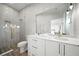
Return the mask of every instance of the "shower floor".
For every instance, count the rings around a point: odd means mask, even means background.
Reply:
[[[11,52],[4,55],[2,56],[28,56],[28,51],[21,53],[20,52],[18,48],[17,49],[13,49],[13,51],[11,51]]]

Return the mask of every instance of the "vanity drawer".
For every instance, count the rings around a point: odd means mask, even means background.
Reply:
[[[32,46],[37,47],[37,45],[38,41],[34,39],[32,39]]]
[[[37,55],[37,47],[33,46],[32,47],[32,55],[35,56]]]

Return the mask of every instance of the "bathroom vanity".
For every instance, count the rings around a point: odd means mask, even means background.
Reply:
[[[51,9],[39,14],[39,15],[36,16],[36,22],[37,20],[36,25],[37,25],[36,28],[36,32],[37,34],[33,35],[29,35],[27,36],[28,42],[28,54],[32,56],[79,56],[79,28],[78,24],[79,26],[79,22],[78,18],[79,20],[78,14],[79,16],[78,10],[79,12],[79,5],[75,5],[75,3],[73,6],[74,8],[70,10],[68,9],[64,9],[65,11],[62,13],[63,12],[59,13],[60,11],[60,10],[58,12],[56,11],[55,14],[50,11],[53,9]],[[54,35],[44,34],[40,34],[43,33],[51,33]],[[61,14],[63,15],[61,15],[61,17],[57,14],[60,14],[63,13]],[[65,35],[66,36],[63,36],[63,32]],[[60,35],[55,35],[55,34],[59,34]],[[70,36],[74,36],[75,37],[70,37]],[[39,32],[39,35],[36,35],[38,34]],[[57,17],[58,16],[60,17]]]
[[[38,35],[31,35],[27,36],[28,42],[28,54],[31,56],[79,56],[79,40],[76,38],[67,37],[63,36],[60,37],[56,36],[52,36],[52,37],[47,34],[42,34]]]

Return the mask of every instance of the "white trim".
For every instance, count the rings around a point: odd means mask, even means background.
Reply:
[[[1,54],[0,55],[1,56],[2,56],[9,53],[13,51],[13,49],[10,50],[5,52]]]

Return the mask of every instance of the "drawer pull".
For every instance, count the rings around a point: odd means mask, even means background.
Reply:
[[[65,55],[65,44],[64,46],[64,57]]]
[[[37,47],[33,46],[32,47],[37,49]]]
[[[33,41],[37,41],[38,40],[32,39]]]
[[[60,54],[60,43],[59,45],[59,56]]]

